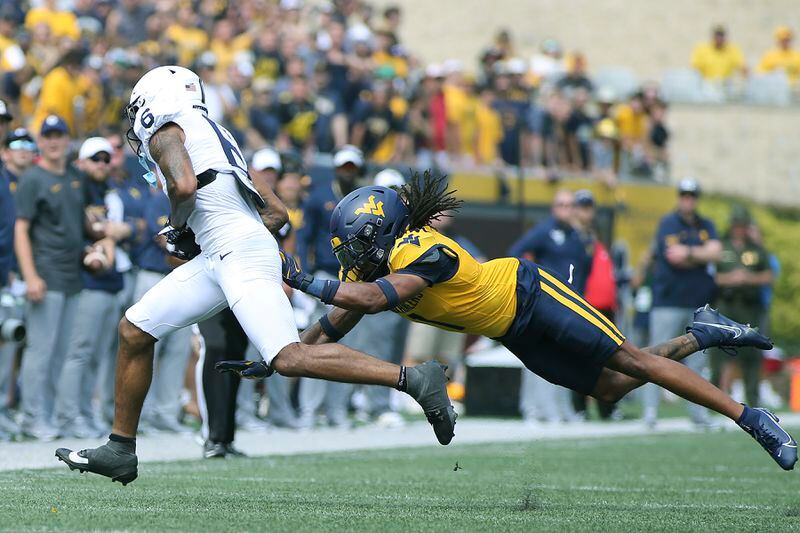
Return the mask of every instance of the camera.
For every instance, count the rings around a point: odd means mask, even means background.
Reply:
[[[0,342],[10,342],[19,343],[25,340],[26,334],[26,330],[25,325],[22,319],[22,307],[15,297],[8,292],[0,293]]]

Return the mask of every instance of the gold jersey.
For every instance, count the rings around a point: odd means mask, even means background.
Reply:
[[[516,295],[518,258],[500,258],[482,264],[477,261],[455,241],[428,227],[421,230],[407,231],[396,240],[389,256],[389,269],[391,273],[408,273],[418,275],[428,281],[430,285],[419,294],[400,304],[392,310],[409,319],[449,330],[500,338],[508,330],[516,314]]]

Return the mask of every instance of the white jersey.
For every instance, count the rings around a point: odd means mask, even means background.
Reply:
[[[264,205],[247,174],[247,166],[235,140],[225,128],[211,120],[200,110],[189,107],[161,109],[157,100],[152,106],[139,112],[134,127],[134,132],[142,142],[142,150],[150,161],[149,142],[152,134],[165,124],[172,122],[181,127],[185,136],[184,145],[192,162],[195,175],[211,169],[218,172],[217,179],[197,191],[195,207],[187,222],[195,233],[197,242],[206,254],[225,253],[237,242],[255,239],[267,239],[267,246],[277,249],[277,243],[269,231],[265,228],[254,204]],[[158,169],[157,174],[166,192],[166,185],[162,172]]]

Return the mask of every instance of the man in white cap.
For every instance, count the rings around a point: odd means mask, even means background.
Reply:
[[[251,175],[265,179],[270,186],[274,189],[282,170],[282,166],[280,154],[271,147],[265,147],[258,150],[253,154],[249,170]]]
[[[112,349],[115,338],[116,324],[120,318],[117,296],[124,286],[123,277],[116,267],[115,259],[116,241],[131,235],[131,228],[121,222],[121,201],[109,187],[110,162],[114,147],[104,137],[91,137],[81,145],[76,167],[84,173],[84,184],[88,233],[85,245],[89,251],[84,260],[84,268],[81,272],[82,289],[78,296],[73,324],[66,346],[66,354],[56,393],[55,412],[59,435],[83,438],[100,436],[104,431],[92,409],[92,398],[97,382],[97,370],[102,360],[113,357]],[[110,216],[119,220],[112,222]],[[91,263],[95,256],[97,263]]]
[[[362,151],[353,145],[345,145],[333,155],[334,179],[329,184],[321,184],[312,189],[303,206],[303,224],[297,233],[297,254],[303,265],[317,276],[326,279],[338,279],[339,264],[332,252],[328,227],[332,211],[338,202],[345,196],[363,184],[365,161]],[[336,426],[347,425],[347,409],[351,385],[308,378],[301,378],[299,391],[300,425],[306,427],[313,427],[315,412],[325,403],[328,422]],[[320,304],[312,321],[327,312],[329,306]],[[342,343],[347,344],[347,336]]]

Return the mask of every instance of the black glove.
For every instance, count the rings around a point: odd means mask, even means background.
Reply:
[[[233,360],[227,360],[225,361],[220,361],[215,364],[215,370],[221,373],[231,372],[237,374],[240,378],[249,379],[261,379],[271,376],[275,371],[263,361]]]
[[[168,224],[157,234],[165,236],[167,242],[166,251],[171,255],[180,259],[188,261],[195,257],[201,253],[201,249],[195,240],[195,235],[191,229],[187,226],[180,228],[175,228]]]
[[[314,276],[303,272],[295,258],[281,250],[280,255],[282,263],[282,276],[285,283],[295,289],[306,292],[309,287],[315,280]]]

